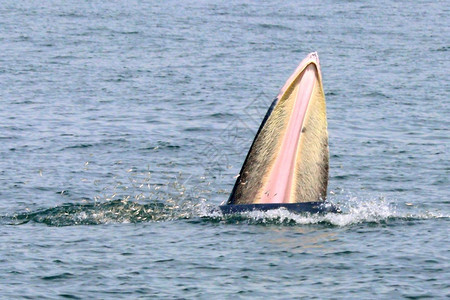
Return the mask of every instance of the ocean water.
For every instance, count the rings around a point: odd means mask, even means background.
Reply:
[[[449,298],[450,294],[449,199],[450,56],[449,1],[275,1],[268,3],[244,1],[161,1],[5,1],[0,4],[0,247],[0,299],[84,299],[299,299]],[[328,113],[330,152],[329,201],[342,207],[342,214],[296,215],[283,210],[223,217],[216,209],[227,198],[264,113],[279,89],[304,56],[314,50],[320,55]]]

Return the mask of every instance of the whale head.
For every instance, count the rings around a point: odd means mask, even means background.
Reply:
[[[325,200],[327,193],[329,162],[328,140],[325,95],[323,89],[318,53],[310,53],[299,65],[283,86],[268,111],[262,122],[245,160],[227,204],[255,204],[315,202]]]

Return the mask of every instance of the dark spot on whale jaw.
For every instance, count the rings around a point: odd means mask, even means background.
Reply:
[[[306,132],[306,127],[303,127],[301,131],[302,133]]]

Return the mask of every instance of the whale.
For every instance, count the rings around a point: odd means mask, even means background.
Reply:
[[[228,200],[219,207],[223,213],[231,213],[258,210],[264,211],[283,208],[296,212],[320,213],[325,212],[338,212],[337,208],[326,202],[329,170],[329,154],[326,105],[319,59],[317,52],[313,52],[306,56],[281,88],[279,93],[272,103],[263,119],[240,171]]]

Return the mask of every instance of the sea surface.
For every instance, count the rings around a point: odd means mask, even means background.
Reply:
[[[450,161],[449,157],[450,133],[450,1],[442,1],[114,1],[23,1],[3,0],[0,9],[0,299],[397,299],[450,298]],[[223,217],[216,207],[227,199],[260,122],[273,98],[300,61],[311,51],[319,52],[327,103],[330,151],[329,201],[341,207],[342,214],[298,215],[282,210]]]

